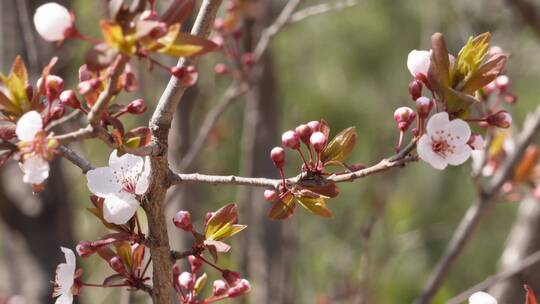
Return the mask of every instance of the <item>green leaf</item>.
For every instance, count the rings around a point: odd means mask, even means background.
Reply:
[[[342,161],[346,159],[350,154],[354,148],[356,141],[357,135],[354,127],[349,127],[338,134],[329,142],[321,154],[321,161],[324,163],[334,161]]]
[[[10,110],[15,110],[18,116],[31,110],[30,103],[28,99],[26,91],[26,87],[28,84],[28,73],[25,65],[20,56],[17,56],[15,60],[11,69],[10,73],[6,76],[0,73],[0,80],[3,84],[7,91],[7,98],[10,102],[10,103],[14,108]],[[6,101],[4,98],[4,103]]]
[[[120,243],[115,243],[116,251],[118,256],[120,257],[124,264],[128,266],[128,268],[131,268],[132,264],[132,258],[131,260],[132,255],[131,248],[129,242],[122,242]]]
[[[486,55],[488,51],[490,39],[490,33],[486,32],[473,38],[474,37],[470,37],[467,42],[464,46],[460,51],[456,60],[454,67],[454,73],[453,82],[456,84],[471,74],[475,73],[484,60]]]
[[[294,196],[288,191],[282,198],[274,203],[268,215],[269,218],[273,220],[283,220],[288,218],[293,215],[296,208],[296,204],[294,200]]]
[[[178,32],[176,37],[172,41],[172,37],[166,36],[160,39],[159,38],[159,43],[163,44],[163,47],[157,49],[158,52],[167,54],[172,56],[179,57],[186,57],[199,55],[210,52],[217,49],[217,45],[213,42],[207,39],[200,37],[180,32]]]
[[[329,218],[333,216],[332,211],[326,206],[326,202],[327,198],[320,196],[316,198],[304,196],[300,197],[296,197],[297,201],[306,209],[312,213],[318,215],[322,217]]]
[[[124,35],[121,25],[113,22],[102,20],[100,24],[103,36],[106,43],[111,47],[129,56],[133,55],[136,50],[136,39],[134,35]]]
[[[233,235],[239,232],[248,226],[242,225],[237,225],[238,220],[238,216],[237,207],[233,202],[221,208],[213,214],[206,224],[205,229],[205,239],[210,240],[218,241],[224,239]]]
[[[198,295],[202,290],[206,284],[208,279],[208,277],[206,273],[203,273],[196,281],[194,288],[195,294],[196,295]]]

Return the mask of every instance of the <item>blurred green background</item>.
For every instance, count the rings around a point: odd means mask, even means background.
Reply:
[[[392,154],[398,135],[392,115],[395,108],[405,105],[413,106],[406,88],[411,77],[406,67],[407,53],[413,49],[428,49],[430,34],[439,31],[445,34],[449,50],[455,54],[469,37],[489,30],[492,34],[492,42],[511,54],[507,71],[513,82],[512,89],[519,99],[511,114],[519,125],[526,114],[538,104],[540,69],[538,62],[540,47],[538,39],[503,0],[454,1],[438,0],[359,0],[356,6],[314,17],[287,26],[272,42],[270,51],[275,81],[274,101],[277,106],[277,133],[268,139],[269,146],[279,144],[281,132],[311,120],[323,118],[328,121],[333,134],[349,126],[356,126],[358,134],[357,146],[350,161],[371,164]],[[246,248],[239,235],[233,243],[232,254],[222,259],[221,263],[240,270],[247,269],[254,285],[249,303],[263,303],[257,290],[267,290],[269,285],[279,283],[283,297],[266,303],[409,303],[417,296],[465,211],[475,199],[476,195],[469,178],[470,163],[440,172],[421,162],[341,186],[341,194],[329,203],[336,216],[331,219],[318,218],[299,208],[293,217],[273,232],[263,215],[270,209],[262,200],[240,202],[257,205],[256,209],[240,213],[240,223],[249,220],[250,228],[258,232],[249,235],[253,247]],[[435,302],[440,303],[496,272],[499,257],[516,212],[517,204],[500,201],[487,216],[451,272]],[[242,160],[241,139],[245,103],[241,100],[232,105],[219,121],[192,171],[211,174],[239,174]],[[71,226],[74,230],[72,240],[94,240],[106,232],[86,210],[90,203],[84,177],[72,164],[62,160],[61,166],[66,178],[65,192],[54,195],[69,197]],[[194,135],[205,115],[220,99],[229,81],[226,77],[214,75],[212,67],[224,59],[218,53],[201,59],[199,84],[188,97],[192,113],[184,123]],[[199,226],[205,212],[241,198],[242,187],[197,185],[173,194],[170,200],[169,217],[181,208],[189,210]],[[135,94],[121,96],[117,101],[126,103],[137,97],[143,97],[151,110],[166,84],[168,77],[162,70],[146,71],[143,63],[138,76],[142,87]],[[48,54],[60,53],[63,73],[71,87],[76,85],[78,68],[89,45],[68,42],[61,50],[47,50]],[[77,23],[83,32],[95,36],[100,35],[96,22],[103,11],[101,1],[78,1],[69,3],[77,15]],[[85,290],[81,296],[81,302],[91,303],[146,302],[142,293],[130,298],[117,290]],[[73,146],[98,166],[105,165],[110,150],[98,141]],[[87,281],[99,282],[110,272],[98,257],[81,260]],[[263,256],[274,250],[283,253],[277,265],[241,266],[246,255]],[[24,294],[21,283],[0,283],[0,295]],[[171,237],[177,249],[188,249],[189,237],[171,228]],[[4,224],[0,236],[0,247],[17,236]],[[298,173],[299,163],[290,156],[287,167],[288,176]],[[267,267],[283,267],[283,277],[268,276]],[[136,120],[126,120],[126,124],[133,127],[145,124],[148,113]],[[6,72],[14,56],[5,52],[1,72]],[[272,16],[276,16],[285,1],[271,1]],[[0,256],[5,266],[14,257],[2,248]],[[0,270],[7,281],[14,275],[3,266]],[[280,242],[271,242],[272,232],[281,234]],[[309,0],[302,7],[314,5],[322,2]],[[366,227],[371,227],[371,238],[366,238]],[[8,6],[17,0],[0,0]],[[58,250],[56,263],[63,257]],[[17,169],[8,174],[19,174]]]

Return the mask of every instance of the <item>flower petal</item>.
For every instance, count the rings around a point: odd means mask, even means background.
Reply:
[[[124,224],[134,216],[139,205],[138,201],[136,200],[134,196],[125,192],[123,192],[117,195],[110,195],[105,197],[103,208],[104,219],[108,222],[120,225]]]
[[[489,294],[485,292],[476,292],[469,297],[469,304],[497,304],[497,300],[492,296]]]
[[[31,111],[26,113],[17,121],[16,130],[16,134],[19,140],[24,141],[30,141],[34,139],[36,133],[43,128],[43,122],[40,114],[36,111]]]
[[[427,75],[428,71],[430,65],[431,51],[421,50],[412,50],[408,55],[407,62],[407,66],[411,74],[414,76],[419,73],[422,74]]]
[[[439,112],[441,113],[434,114],[429,120],[426,127],[427,132],[430,136],[440,138],[438,137],[446,136],[449,128],[450,120],[449,122],[449,117],[447,112]]]
[[[446,168],[447,164],[446,160],[432,150],[432,143],[430,138],[428,135],[424,134],[418,142],[417,147],[417,151],[420,158],[428,163],[433,167],[438,170],[442,170]]]
[[[131,178],[136,179],[140,174],[142,172],[145,161],[146,160],[142,157],[131,154],[125,154],[119,157],[117,154],[117,150],[113,150],[109,158],[109,166],[113,171],[120,172],[123,177],[131,179]]]
[[[39,155],[35,155],[25,160],[23,164],[21,165],[21,169],[24,173],[23,180],[24,183],[33,184],[41,184],[44,180],[48,178],[49,174],[49,163],[40,156]]]
[[[151,169],[150,165],[150,161],[147,157],[144,164],[142,173],[140,174],[136,184],[135,193],[139,195],[141,195],[145,194],[148,189],[150,178]]]
[[[64,295],[71,294],[71,289],[74,283],[75,271],[76,266],[75,263],[75,255],[73,251],[64,247],[60,247],[65,256],[66,263],[62,263],[57,266],[56,273],[56,277],[55,282],[57,286],[56,294]]]
[[[56,299],[55,304],[72,304],[73,300],[73,295],[71,291],[71,290],[67,292],[66,292]]]
[[[457,145],[454,149],[454,153],[450,154],[446,157],[446,161],[451,165],[459,165],[465,162],[471,155],[472,150],[470,146],[466,144],[461,144],[463,145]]]
[[[448,129],[449,134],[448,141],[450,144],[459,145],[467,143],[471,135],[471,130],[469,124],[464,121],[460,119],[455,119],[450,121]]]
[[[86,173],[87,181],[87,185],[90,191],[97,196],[104,197],[108,195],[120,193],[122,189],[122,185],[118,180],[111,168],[107,167],[101,167],[89,171]]]
[[[65,31],[72,26],[72,22],[70,12],[64,7],[54,2],[49,2],[37,8],[33,20],[37,31],[46,41],[57,41],[65,39]]]

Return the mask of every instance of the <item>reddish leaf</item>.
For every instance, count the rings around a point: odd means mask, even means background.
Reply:
[[[324,163],[334,161],[338,161],[340,162],[346,159],[350,154],[354,148],[356,141],[357,135],[354,127],[349,127],[336,135],[326,146],[321,155],[321,161]]]
[[[470,76],[464,84],[462,91],[469,94],[473,94],[479,89],[488,84],[496,78],[502,71],[505,68],[508,58],[506,54],[498,54],[488,59],[483,65]]]
[[[537,304],[537,299],[534,292],[531,287],[526,284],[525,283],[524,287],[526,291],[526,295],[525,304]]]
[[[293,215],[296,208],[296,204],[294,200],[294,196],[288,191],[282,198],[274,203],[268,215],[269,218],[273,220],[283,220],[288,218]]]
[[[339,193],[340,191],[338,186],[334,183],[327,183],[323,185],[306,185],[302,184],[302,188],[303,187],[315,193],[331,198],[336,197]]]
[[[136,244],[132,246],[132,258],[131,256],[132,262],[132,271],[134,271],[139,268],[140,268],[144,259],[145,253],[145,246],[140,244]]]
[[[0,139],[5,140],[3,141],[8,141],[16,137],[16,133],[15,132],[16,126],[11,124],[9,125],[0,125]]]

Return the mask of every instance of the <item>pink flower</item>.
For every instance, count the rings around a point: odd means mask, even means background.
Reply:
[[[34,184],[41,184],[49,175],[49,163],[40,154],[33,152],[24,155],[28,157],[23,157],[23,161],[20,167],[24,174],[23,179],[23,183]],[[36,135],[43,130],[43,122],[40,114],[34,110],[26,113],[17,121],[16,130],[16,134],[20,142],[19,146],[31,146],[36,139]]]
[[[65,256],[66,262],[58,265],[56,271],[56,275],[54,285],[53,297],[57,297],[55,304],[70,304],[73,302],[75,278],[76,262],[75,255],[73,251],[64,247],[60,247]]]
[[[42,37],[44,39],[48,41],[60,41],[65,39],[66,31],[70,30],[73,26],[73,21],[70,12],[64,7],[54,2],[50,2],[39,6],[35,13],[33,21],[37,31]]]
[[[443,112],[435,114],[431,117],[427,124],[427,133],[422,136],[418,143],[417,150],[420,158],[428,163],[435,168],[441,170],[445,168],[448,164],[453,165],[459,165],[463,163],[470,157],[472,149],[467,143],[471,135],[471,131],[469,125],[464,121],[460,119],[449,120],[448,113]]]

